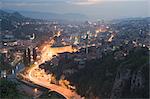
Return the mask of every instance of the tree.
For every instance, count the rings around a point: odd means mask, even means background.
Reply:
[[[17,87],[16,88],[17,85],[18,84],[11,81],[9,81],[5,79],[1,79],[0,82],[0,98],[3,99],[15,99],[19,97]]]
[[[0,64],[3,65],[4,65],[4,58],[3,54],[0,54]]]

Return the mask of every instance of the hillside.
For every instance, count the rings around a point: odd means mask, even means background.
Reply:
[[[131,51],[130,52],[129,56],[128,56],[124,59],[120,61],[114,59],[114,53],[111,53],[103,57],[103,59],[93,60],[86,62],[86,67],[78,72],[72,75],[69,80],[75,85],[77,89],[76,89],[79,94],[86,97],[88,99],[90,98],[93,99],[97,97],[98,99],[101,98],[101,99],[106,98],[110,98],[114,99],[121,98],[148,98],[149,94],[148,95],[149,82],[148,77],[149,79],[149,70],[148,59],[149,61],[148,49],[144,48],[138,48]]]
[[[0,14],[1,24],[1,31],[8,30],[12,30],[16,28],[15,25],[17,25],[17,23],[23,21],[23,19],[26,17],[24,17],[20,14],[17,12],[12,13],[8,13],[2,10],[0,10]]]
[[[23,11],[19,10],[17,11],[22,14],[24,16],[36,19],[52,20],[67,21],[83,21],[84,19],[84,21],[88,19],[88,17],[86,15],[77,13],[67,13],[61,14],[59,13],[45,12],[29,11],[25,11],[27,10]],[[15,12],[15,10],[12,10],[4,9],[4,11],[9,12]]]

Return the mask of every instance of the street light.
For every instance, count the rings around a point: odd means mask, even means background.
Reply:
[[[33,63],[36,65],[39,63],[35,62]]]
[[[38,89],[36,88],[35,87],[34,92],[37,93]]]
[[[36,99],[37,95],[37,94],[38,89],[37,88],[34,88],[33,92],[34,90],[34,95],[33,99]]]

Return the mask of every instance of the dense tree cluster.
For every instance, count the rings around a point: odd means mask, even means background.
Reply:
[[[129,88],[130,86],[131,85],[126,86],[123,90],[123,93],[121,97],[128,98],[147,98],[149,97],[148,92],[149,94],[149,84],[148,86],[149,80],[149,76],[148,57],[149,59],[148,53],[148,49],[144,48],[139,48],[132,50],[128,56],[123,60],[120,61],[114,60],[113,55],[113,53],[107,55],[103,57],[103,59],[92,60],[87,62],[86,63],[86,67],[78,72],[69,77],[70,81],[76,86],[76,90],[79,94],[88,98],[96,98],[94,97],[103,98],[109,98],[111,94],[112,89],[115,79],[118,69],[121,65],[122,66],[125,68],[129,68],[132,72],[136,71],[136,69],[143,67],[142,74],[144,78],[143,79],[145,80],[144,87],[143,89],[138,90],[135,92],[131,92]],[[138,96],[137,94],[138,92]]]
[[[0,98],[3,99],[14,99],[19,98],[19,96],[17,88],[17,83],[10,81],[9,81],[5,79],[0,79]]]

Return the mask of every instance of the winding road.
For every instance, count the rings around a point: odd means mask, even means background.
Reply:
[[[41,59],[39,61],[35,62],[35,66],[30,69],[29,72],[26,76],[29,80],[38,85],[42,86],[58,93],[62,95],[67,99],[81,99],[81,96],[79,95],[75,92],[67,88],[62,87],[58,85],[52,84],[45,78],[46,79],[41,79],[34,76],[32,75],[35,73],[36,69],[38,69],[40,64],[41,64],[48,60],[52,59],[53,54],[54,55],[57,55],[58,53],[69,52],[73,52],[77,50],[73,49],[71,48],[73,47],[68,46],[65,48],[66,47],[57,48],[57,51],[55,48],[51,48],[50,45],[51,45],[53,41],[51,39],[48,43],[47,41],[45,44],[44,43],[40,49],[41,53]]]

